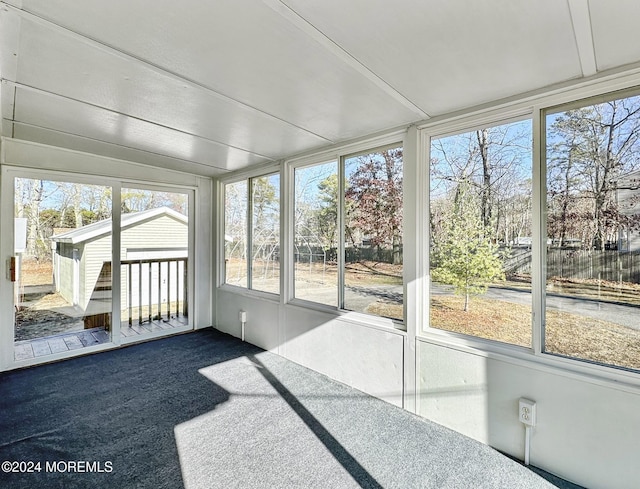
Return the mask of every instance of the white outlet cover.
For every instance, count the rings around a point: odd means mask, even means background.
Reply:
[[[528,426],[535,426],[536,422],[536,402],[522,397],[519,401],[519,406],[518,411],[519,421]]]

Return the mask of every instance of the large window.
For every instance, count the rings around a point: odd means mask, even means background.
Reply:
[[[345,181],[344,202],[344,233],[344,308],[350,310],[403,320],[403,268],[402,263],[403,181],[402,148],[395,147],[374,152],[346,158],[344,162]]]
[[[279,173],[267,176],[251,179],[251,212],[252,216],[251,241],[251,288],[258,290],[275,293],[279,293],[280,287],[280,251],[279,247],[280,239],[280,207],[279,203],[280,181]]]
[[[531,347],[531,264],[532,250],[531,205],[532,199],[531,120],[480,129],[456,135],[432,139],[430,153],[430,312],[431,327],[527,347]]]
[[[271,293],[280,293],[280,245],[280,177],[278,173],[227,184],[224,189],[225,199],[224,239],[225,259],[225,283]]]
[[[338,284],[337,253],[339,239],[338,226],[338,165],[336,161],[295,169],[294,238],[294,297],[333,306],[338,306],[337,288]]]
[[[294,246],[294,283],[295,297],[345,309],[399,320],[403,319],[402,240],[403,200],[402,186],[403,182],[402,149],[396,145],[369,152],[343,157],[340,162],[336,161],[296,168],[294,176],[295,203]]]
[[[640,369],[640,332],[638,328],[638,307],[640,303],[640,96],[625,98],[600,99],[599,103],[578,105],[546,112],[546,205],[547,211],[546,282],[544,352],[631,369]]]
[[[10,283],[13,289],[13,304],[2,308],[3,322],[13,334],[14,361],[23,365],[49,361],[86,352],[85,348],[127,343],[189,329],[190,292],[189,267],[190,230],[189,213],[192,191],[187,188],[150,186],[144,188],[112,179],[98,179],[30,169],[2,168],[2,208],[10,211],[3,215],[3,228],[8,231],[2,246],[9,246]]]

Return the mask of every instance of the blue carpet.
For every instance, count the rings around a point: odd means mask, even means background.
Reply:
[[[238,487],[367,488],[578,488],[543,472],[535,473],[489,447],[269,353],[212,329],[201,331],[0,375],[0,461],[32,462],[15,467],[17,472],[0,472],[0,488],[103,488],[204,489]]]

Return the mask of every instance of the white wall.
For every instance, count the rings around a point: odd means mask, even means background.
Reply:
[[[614,382],[596,381],[588,377],[536,363],[510,359],[490,358],[482,352],[437,345],[419,337],[416,342],[417,413],[422,416],[480,441],[522,460],[524,456],[524,427],[517,418],[518,398],[526,397],[537,401],[538,423],[532,432],[530,463],[588,488],[633,488],[640,479],[640,465],[636,462],[640,451],[640,392],[630,387],[619,388]],[[347,317],[293,305],[285,305],[244,292],[220,288],[217,292],[216,325],[222,331],[240,337],[239,310],[247,311],[245,337],[247,341],[372,395],[401,407],[405,372],[402,367],[413,362],[403,362],[407,338],[404,332],[356,322]]]
[[[246,341],[283,356],[297,363],[322,373],[336,380],[402,407],[403,393],[403,367],[405,334],[400,331],[369,326],[349,317],[292,305],[283,305],[276,299],[260,298],[248,293],[217,289],[216,325],[218,329],[237,337],[241,336],[240,310],[247,311],[247,322],[245,328]]]
[[[640,393],[611,384],[597,383],[588,378],[532,363],[502,360],[418,341],[417,349],[419,387],[418,414],[479,440],[520,459],[524,459],[524,427],[517,419],[518,399],[525,396],[537,402],[537,426],[533,429],[531,441],[531,464],[590,488],[636,488],[640,479],[640,465],[636,462],[640,451]]]

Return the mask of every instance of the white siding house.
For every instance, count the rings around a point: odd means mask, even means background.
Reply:
[[[186,216],[166,207],[160,208],[122,215],[121,224],[121,259],[123,263],[121,279],[121,302],[123,309],[141,304],[175,301],[184,294],[184,262],[159,260],[186,258],[188,253],[188,221]],[[90,314],[110,312],[112,244],[111,219],[52,236],[55,288],[68,302]],[[97,305],[102,301],[106,304],[103,312]],[[138,263],[129,265],[133,259]]]

